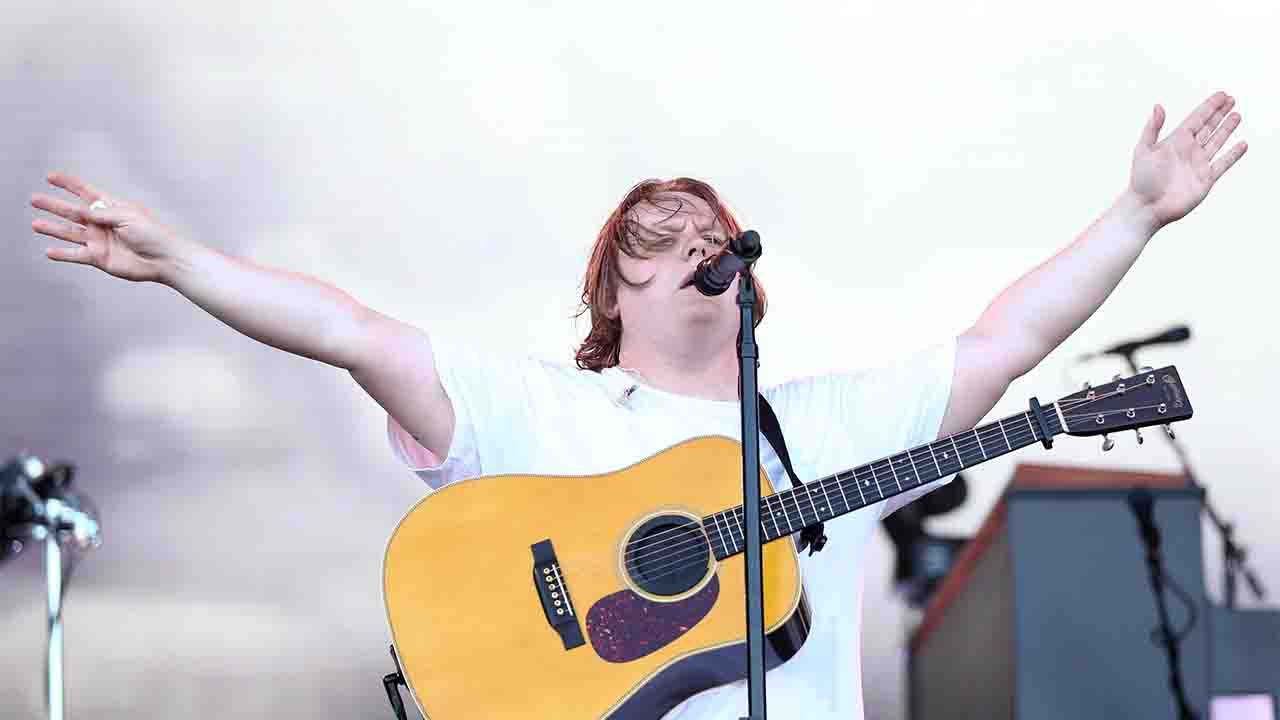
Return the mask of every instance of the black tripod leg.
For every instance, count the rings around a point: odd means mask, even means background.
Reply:
[[[406,685],[396,654],[394,646],[390,646],[390,652],[396,667],[396,672],[384,676],[383,683],[389,701],[398,720],[408,720],[398,685]]]

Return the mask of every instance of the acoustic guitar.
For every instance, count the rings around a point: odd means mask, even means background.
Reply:
[[[682,442],[614,473],[588,476],[506,475],[479,477],[445,486],[416,503],[395,528],[385,550],[383,592],[392,639],[407,684],[424,717],[434,720],[501,719],[655,719],[697,692],[746,677],[741,446],[724,436],[701,436]],[[1032,397],[1029,410],[777,493],[760,472],[767,668],[775,667],[796,654],[808,635],[810,618],[794,542],[771,542],[1035,443],[1049,447],[1057,434],[1087,436],[1162,424],[1188,419],[1193,412],[1174,366],[1169,366],[1080,391],[1043,407]]]

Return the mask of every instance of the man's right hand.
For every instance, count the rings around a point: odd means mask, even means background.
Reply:
[[[71,243],[79,247],[54,247],[46,250],[46,255],[50,260],[90,265],[125,280],[164,282],[177,248],[182,242],[172,230],[155,220],[147,208],[108,196],[77,177],[55,172],[47,176],[48,183],[74,194],[80,202],[72,202],[53,196],[37,193],[31,196],[31,206],[72,222],[68,224],[40,217],[32,221],[33,231]],[[90,210],[88,205],[100,199],[108,203],[109,207]]]

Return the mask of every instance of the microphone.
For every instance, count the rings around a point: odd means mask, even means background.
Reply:
[[[1183,342],[1189,339],[1190,334],[1189,327],[1185,325],[1177,325],[1161,333],[1147,338],[1125,342],[1095,353],[1088,353],[1080,357],[1080,361],[1107,355],[1119,355],[1127,358],[1137,349],[1148,345]]]
[[[748,270],[761,254],[761,247],[758,232],[748,229],[730,241],[728,248],[715,255],[700,262],[696,268],[691,283],[705,296],[717,296],[724,293],[740,273]]]

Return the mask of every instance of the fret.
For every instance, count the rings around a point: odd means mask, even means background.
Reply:
[[[970,432],[972,432],[977,442],[979,448],[982,454],[984,461],[988,459],[981,441],[981,437],[977,433],[976,428]]]
[[[713,519],[716,523],[717,530],[720,534],[722,543],[726,548],[727,550],[730,549],[725,540],[724,532],[720,529],[719,522],[715,519],[718,517],[723,520],[724,513],[718,513],[717,515],[713,515]],[[736,543],[731,549],[736,552]],[[724,521],[727,527],[727,520]],[[732,534],[730,532],[730,538],[732,538]]]
[[[1028,425],[1031,430],[1032,436],[1033,441],[1037,439],[1035,428],[1031,421],[1031,416],[1030,412],[1022,414],[1027,421]]]
[[[891,457],[888,463],[890,468],[896,484],[898,485],[898,488],[901,492],[902,488],[899,478],[893,465],[892,458]]]
[[[880,486],[880,483],[877,476],[875,474],[874,463],[870,464],[872,472],[874,482],[878,493],[883,500],[884,495],[883,491]],[[890,468],[892,471],[892,465],[890,461]]]
[[[936,455],[933,450],[931,443],[928,447],[938,472],[938,476],[940,479],[943,475],[943,473],[939,463],[938,463]]]
[[[816,521],[820,516],[813,498],[811,490],[807,485],[801,484],[800,488],[803,488],[815,516],[814,520]],[[802,515],[802,524],[807,526],[811,522]]]
[[[839,477],[839,472],[835,476],[837,489],[838,489],[846,507],[846,511],[852,510],[852,508],[843,489],[843,483]],[[855,476],[855,483],[856,481],[856,474]]]
[[[867,501],[865,495],[862,490],[862,488],[855,468],[853,475],[855,476],[853,478],[855,486],[858,490],[863,506],[867,505]],[[874,478],[874,470],[872,469],[873,480]]]
[[[1007,447],[1012,451],[1012,447],[1010,443],[1004,428],[1003,427],[1002,421],[998,421],[998,424],[1006,442]]]
[[[826,513],[828,513],[828,517],[835,512],[825,485],[825,481],[820,480],[818,483],[819,488],[822,490],[824,498],[826,501]],[[818,517],[819,521],[824,518]]]
[[[770,505],[777,496],[777,495],[768,497],[765,503],[769,510],[769,515],[775,527],[775,533],[773,537],[777,538],[782,536],[782,534],[776,520],[777,511]]]
[[[958,448],[953,435],[948,439],[950,439],[954,449],[961,469],[963,470],[965,466],[963,461],[963,457]]]
[[[922,481],[920,474],[909,449],[906,454],[912,468],[912,469],[916,476],[917,484],[920,484]],[[909,476],[908,480],[912,479]]]
[[[745,513],[745,508],[739,505],[734,511],[732,516],[733,520],[733,524],[729,525],[729,533],[736,546],[740,548],[745,544],[745,529],[744,520],[739,517],[739,513]],[[734,536],[734,526],[736,526],[738,531],[738,535]]]
[[[800,515],[800,527],[803,528],[806,524],[804,518],[804,510],[800,510],[800,498],[796,496],[795,487],[787,490],[786,496],[791,498],[791,505],[796,505],[796,515]],[[791,516],[790,512],[787,512],[787,528],[791,529]]]

